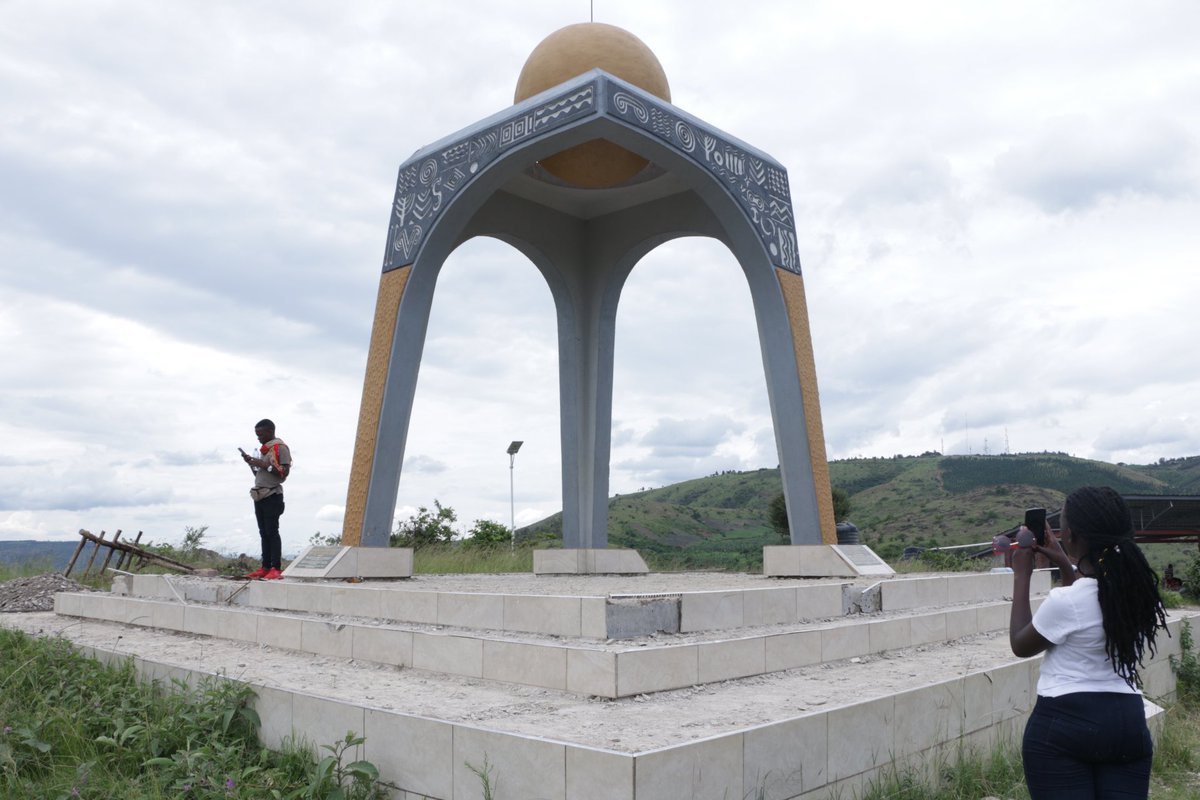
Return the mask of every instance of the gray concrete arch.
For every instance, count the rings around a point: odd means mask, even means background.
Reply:
[[[390,227],[343,534],[344,543],[387,544],[430,306],[438,274],[450,252],[472,236],[491,236],[509,243],[532,260],[547,282],[555,304],[558,331],[565,547],[604,548],[607,544],[607,500],[616,312],[622,286],[636,263],[660,243],[682,236],[709,236],[726,244],[746,276],[755,312],[794,543],[835,542],[828,484],[813,364],[785,170],[768,157],[606,73],[594,70],[416,153],[400,170]],[[578,190],[538,175],[537,160],[597,137],[607,139],[651,161],[648,178],[609,190]]]

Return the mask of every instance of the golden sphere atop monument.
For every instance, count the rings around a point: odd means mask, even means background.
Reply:
[[[590,70],[601,69],[665,101],[670,101],[670,89],[664,70],[653,52],[632,33],[612,25],[590,22],[570,25],[551,33],[531,52],[518,79],[513,101],[517,103]],[[596,139],[543,159],[539,163],[549,173],[568,184],[582,188],[611,188],[627,182],[644,169],[648,163],[644,158],[604,139]]]
[[[537,45],[527,60],[518,79],[514,97],[515,104],[592,69],[599,68],[666,101],[671,99],[669,85],[664,70],[655,55],[640,39],[622,28],[601,23],[590,22],[570,25],[553,32]]]

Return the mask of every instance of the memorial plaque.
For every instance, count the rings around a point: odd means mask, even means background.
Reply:
[[[833,545],[832,548],[849,564],[860,574],[868,575],[877,574],[894,574],[894,570],[867,546],[863,545]]]
[[[284,577],[293,578],[338,578],[353,577],[355,570],[354,558],[349,556],[353,548],[346,546],[311,546],[306,549],[283,571]]]
[[[308,549],[294,564],[297,569],[312,570],[323,570],[331,564],[335,558],[343,552],[344,548],[339,546],[315,546]]]
[[[319,579],[407,578],[412,576],[412,548],[362,548],[347,546],[309,546],[282,572],[286,578]]]

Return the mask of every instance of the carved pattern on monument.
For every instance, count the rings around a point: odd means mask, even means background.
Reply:
[[[649,132],[672,146],[719,179],[727,187],[758,232],[774,264],[799,275],[800,271],[788,177],[782,168],[751,153],[696,120],[686,119],[642,93],[638,94],[603,78],[577,87],[537,107],[525,109],[483,131],[474,132],[435,154],[425,154],[404,164],[400,169],[384,260],[384,271],[413,263],[435,218],[475,175],[513,146],[597,111],[597,97],[602,83],[608,94],[608,107],[613,116]]]
[[[799,275],[800,270],[789,184],[784,170],[746,151],[694,120],[687,120],[643,96],[637,96],[614,84],[607,84],[611,95],[609,105],[616,117],[652,133],[686,155],[715,176],[728,188],[758,231],[774,264]]]
[[[505,150],[533,136],[542,134],[595,111],[597,88],[596,81],[573,89],[535,108],[524,110],[484,131],[473,133],[436,154],[424,154],[403,164],[399,172],[383,267],[385,271],[412,263],[424,242],[424,237],[438,215],[464,186],[485,167],[503,154]]]

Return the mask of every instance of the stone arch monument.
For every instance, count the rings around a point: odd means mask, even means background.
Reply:
[[[409,422],[436,278],[450,252],[473,236],[491,236],[509,243],[532,261],[549,285],[556,309],[558,331],[564,549],[597,555],[606,549],[615,320],[622,285],[637,262],[657,245],[681,236],[708,236],[725,243],[745,273],[756,317],[793,545],[835,545],[836,535],[810,334],[787,173],[774,159],[671,105],[667,78],[653,53],[632,34],[607,24],[583,23],[557,31],[535,48],[519,78],[514,106],[418,151],[400,167],[376,307],[342,533],[343,546],[386,546],[393,518]],[[577,571],[620,571],[595,566]]]

